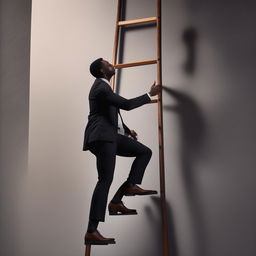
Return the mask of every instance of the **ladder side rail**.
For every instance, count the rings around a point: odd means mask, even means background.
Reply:
[[[115,37],[114,42],[113,54],[113,58],[112,62],[114,66],[116,65],[117,61],[118,49],[119,43],[120,27],[119,28],[118,24],[121,18],[121,12],[122,4],[122,0],[118,0],[117,12],[116,21]],[[112,78],[111,85],[113,92],[115,89],[115,84],[116,76],[115,74]]]
[[[91,254],[91,245],[89,244],[87,244],[85,250],[85,256],[90,256]]]
[[[162,226],[163,256],[169,256],[169,237],[167,209],[165,187],[165,176],[164,153],[164,145],[163,122],[163,113],[162,92],[162,88],[158,98],[158,124],[159,146],[159,161],[160,183],[160,190],[161,208]],[[162,34],[161,25],[161,0],[157,0],[157,61],[157,84],[160,84],[162,87],[162,39],[161,32]]]

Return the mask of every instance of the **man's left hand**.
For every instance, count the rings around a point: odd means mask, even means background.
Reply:
[[[138,140],[137,137],[137,133],[133,130],[131,130],[131,135],[133,139]]]

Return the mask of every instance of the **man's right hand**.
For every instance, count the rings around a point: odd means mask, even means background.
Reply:
[[[161,86],[160,85],[156,85],[156,82],[153,82],[155,83],[151,86],[150,93],[149,91],[150,96],[155,96],[161,92]]]

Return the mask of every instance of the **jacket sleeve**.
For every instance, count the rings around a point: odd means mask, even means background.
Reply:
[[[117,107],[118,108],[129,111],[130,110],[134,109],[143,105],[150,102],[151,100],[147,94],[145,94],[141,96],[130,99],[127,99],[113,92],[112,89],[104,86],[102,86],[98,94],[98,98],[99,96],[100,100],[105,101]]]

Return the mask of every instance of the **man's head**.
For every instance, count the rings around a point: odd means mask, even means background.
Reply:
[[[105,78],[109,80],[115,73],[115,71],[114,66],[107,61],[102,58],[99,58],[97,59],[91,63],[90,68],[90,72],[94,77],[99,78]]]

